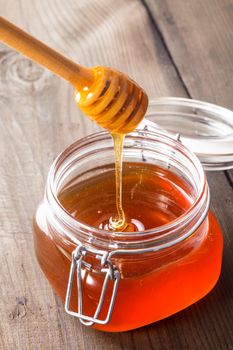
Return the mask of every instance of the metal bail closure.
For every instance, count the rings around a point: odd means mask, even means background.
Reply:
[[[65,305],[65,311],[70,315],[77,317],[83,325],[90,326],[94,324],[106,324],[110,321],[112,314],[114,306],[118,288],[120,277],[120,273],[116,267],[112,265],[111,261],[108,258],[108,252],[98,251],[91,248],[87,248],[80,244],[72,253],[72,258],[69,277],[66,296]],[[83,314],[82,307],[82,283],[81,272],[82,266],[87,266],[87,263],[83,259],[88,252],[94,253],[96,255],[96,259],[101,260],[101,272],[106,274],[105,276],[99,301],[97,308],[93,317],[89,316]],[[108,284],[110,280],[114,280],[112,294],[106,318],[102,320],[98,318],[102,308],[104,302]],[[77,283],[78,305],[78,312],[71,311],[70,308],[71,291],[72,291],[73,282],[75,270],[77,274]]]

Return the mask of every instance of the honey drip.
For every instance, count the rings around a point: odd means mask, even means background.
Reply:
[[[114,144],[115,164],[115,175],[116,197],[116,207],[117,211],[116,216],[110,218],[109,223],[109,228],[115,230],[123,230],[126,228],[127,224],[125,215],[122,204],[122,169],[123,149],[124,139],[125,135],[121,134],[112,134]]]

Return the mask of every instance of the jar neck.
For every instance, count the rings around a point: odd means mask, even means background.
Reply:
[[[187,176],[195,189],[195,197],[194,202],[190,208],[182,215],[168,224],[149,230],[142,232],[113,232],[96,229],[77,220],[63,208],[58,198],[59,193],[64,185],[64,181],[70,180],[75,169],[82,167],[82,162],[96,152],[112,147],[112,140],[106,132],[95,134],[87,137],[73,144],[56,158],[50,170],[47,183],[44,202],[48,222],[56,236],[57,241],[63,241],[63,246],[76,245],[82,245],[95,247],[97,249],[110,252],[114,255],[116,251],[125,252],[133,252],[157,251],[171,247],[176,245],[195,233],[205,219],[207,215],[209,207],[209,193],[208,186],[203,169],[198,159],[186,148],[178,142],[158,132],[138,131],[127,136],[125,144],[126,154],[132,148],[145,156],[145,150],[160,147],[159,151],[163,150],[165,159],[169,155],[171,164],[176,164],[182,171],[187,172]]]

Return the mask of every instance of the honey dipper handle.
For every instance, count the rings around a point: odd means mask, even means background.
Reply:
[[[76,89],[82,89],[86,84],[90,84],[94,79],[94,75],[91,69],[86,68],[79,65],[62,55],[27,33],[22,30],[2,17],[0,17],[0,39],[2,42],[18,51],[28,58],[43,66],[59,76],[70,82]]]

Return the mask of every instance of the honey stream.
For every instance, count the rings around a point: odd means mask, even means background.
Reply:
[[[117,230],[124,230],[127,226],[127,224],[125,214],[123,209],[122,200],[122,171],[123,151],[123,147],[125,135],[123,134],[112,134],[113,141],[114,145],[115,165],[115,169],[116,197],[116,206],[117,212],[115,216],[110,218],[109,227],[110,229]]]

